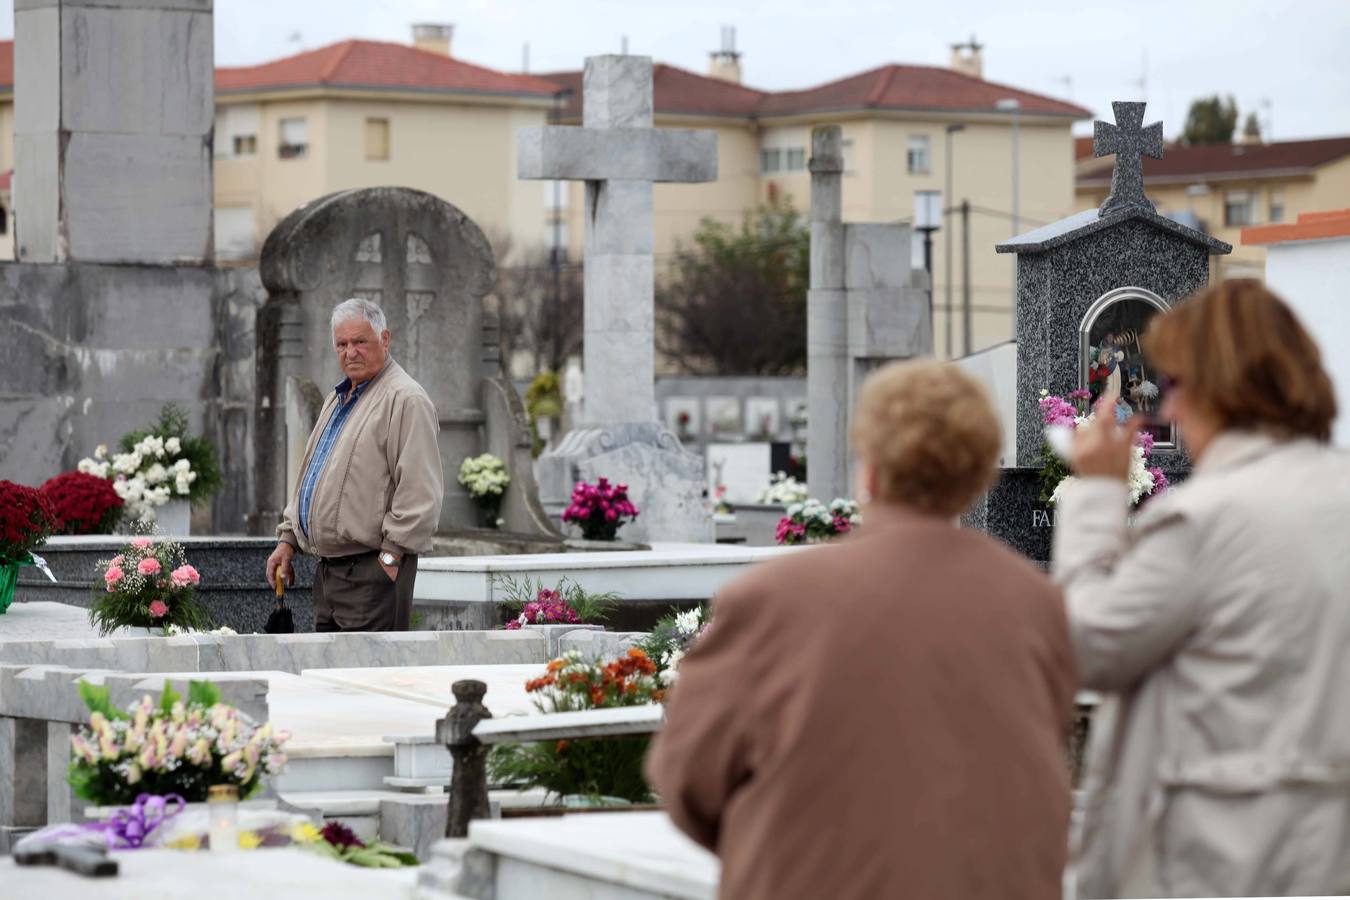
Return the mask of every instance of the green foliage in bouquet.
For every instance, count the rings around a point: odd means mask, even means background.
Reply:
[[[642,764],[651,739],[647,735],[570,741],[564,740],[524,744],[506,744],[493,747],[488,758],[489,777],[496,783],[523,788],[542,788],[559,797],[580,796],[599,804],[652,802],[654,794],[642,775]],[[635,647],[608,664],[584,659],[578,650],[550,662],[545,675],[527,682],[526,690],[534,695],[534,705],[544,713],[652,704],[664,700],[665,693],[658,680],[656,667],[642,649]]]
[[[187,415],[183,409],[173,402],[163,406],[157,421],[147,428],[131,432],[123,436],[119,442],[120,450],[129,453],[146,437],[155,437],[166,441],[171,438],[178,438],[181,448],[171,461],[182,458],[188,460],[196,478],[191,484],[188,497],[192,506],[199,507],[208,502],[223,486],[223,475],[220,468],[217,450],[213,442],[204,436],[188,437],[189,423]]]
[[[72,756],[67,780],[80,798],[99,805],[129,805],[142,793],[159,794],[178,793],[188,802],[204,802],[212,784],[236,784],[241,797],[247,797],[261,788],[263,775],[278,773],[287,761],[281,747],[290,735],[273,732],[271,724],[256,725],[252,719],[222,701],[219,689],[209,682],[190,681],[186,701],[167,681],[157,704],[148,694],[127,710],[118,709],[110,700],[108,688],[81,681],[79,691],[91,713],[89,724],[71,738]]]
[[[494,582],[502,587],[504,595],[500,602],[514,620],[524,613],[531,613],[527,606],[556,608],[561,603],[575,613],[575,622],[586,624],[601,624],[617,607],[622,596],[615,592],[588,592],[579,584],[566,577],[561,578],[553,589],[546,588],[541,580],[526,578],[517,580],[511,576],[495,575]],[[530,624],[553,624],[555,620],[536,621],[532,614]],[[556,620],[560,625],[574,620],[569,618]]]

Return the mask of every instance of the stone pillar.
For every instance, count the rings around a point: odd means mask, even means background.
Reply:
[[[14,841],[25,832],[45,825],[47,821],[47,733],[44,721],[24,718],[0,717],[0,760],[7,760],[9,765],[0,767],[0,854],[8,853]]]
[[[835,497],[849,496],[847,438],[849,373],[848,346],[848,308],[845,284],[845,242],[842,218],[842,181],[843,165],[841,131],[838,126],[825,126],[812,130],[810,229],[810,278],[808,296],[808,368],[807,385],[808,417],[807,454],[808,486],[811,496],[827,502]]]
[[[448,747],[453,759],[446,830],[446,838],[467,838],[469,822],[474,819],[487,819],[490,815],[486,771],[487,748],[473,734],[473,729],[482,720],[492,717],[482,702],[486,689],[486,683],[474,680],[461,680],[453,683],[452,690],[457,701],[447,717],[437,722],[437,738]]]
[[[18,261],[48,263],[73,261],[204,265],[213,259],[212,198],[212,138],[214,117],[212,25],[212,0],[15,0],[15,248]]]
[[[46,810],[47,822],[51,824],[86,821],[83,815],[85,802],[76,796],[73,789],[68,783],[65,776],[71,761],[71,737],[76,733],[78,726],[65,722],[47,721],[46,726],[46,771],[49,776],[47,780]]]

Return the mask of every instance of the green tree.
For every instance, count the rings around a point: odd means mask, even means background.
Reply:
[[[1231,143],[1238,120],[1238,112],[1235,101],[1231,95],[1223,99],[1217,95],[1194,100],[1189,109],[1182,138],[1183,143],[1190,145]]]
[[[774,202],[746,215],[738,228],[705,218],[690,248],[679,248],[671,273],[657,295],[658,349],[686,373],[709,375],[790,375],[806,371],[806,295],[809,282],[809,231],[801,215],[786,200]]]

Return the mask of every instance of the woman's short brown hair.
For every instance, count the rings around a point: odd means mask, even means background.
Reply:
[[[1288,305],[1256,279],[1234,279],[1209,287],[1176,308],[1154,319],[1145,337],[1145,351],[1161,373],[1171,377],[1184,388],[1188,401],[1215,419],[1222,429],[1260,430],[1283,438],[1303,436],[1328,443],[1337,410],[1334,389],[1321,361],[1320,350]]]
[[[876,468],[878,500],[902,503],[927,514],[957,516],[993,483],[1002,446],[1001,430],[991,401],[983,384],[950,362],[925,361],[892,363],[875,372],[862,384],[851,433],[856,450]]]

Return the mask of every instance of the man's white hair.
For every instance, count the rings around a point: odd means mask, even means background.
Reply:
[[[387,330],[387,319],[379,304],[372,300],[361,298],[350,298],[335,306],[332,313],[330,330],[334,336],[337,325],[355,319],[363,319],[371,324],[377,336]]]

